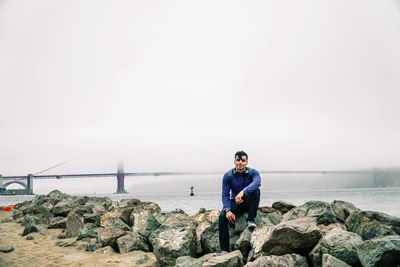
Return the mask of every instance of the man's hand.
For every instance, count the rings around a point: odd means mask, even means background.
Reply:
[[[243,201],[244,192],[242,190],[235,198],[236,205],[237,204],[241,204]]]
[[[229,224],[233,224],[234,223],[236,218],[235,219],[235,214],[233,212],[229,211],[226,212],[226,217],[228,221]]]

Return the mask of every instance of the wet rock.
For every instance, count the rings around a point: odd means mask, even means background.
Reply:
[[[283,221],[287,221],[299,218],[306,217],[315,217],[317,224],[325,224],[325,225],[337,222],[335,214],[333,212],[329,203],[321,201],[309,201],[305,203],[292,209],[283,215]]]
[[[62,229],[66,228],[66,224],[67,218],[63,217],[55,217],[51,219],[48,226],[49,229]]]
[[[363,242],[361,237],[354,233],[342,230],[334,230],[327,233],[313,249],[309,254],[309,256],[314,266],[322,266],[322,258],[323,254],[329,254],[345,262],[350,265],[358,264],[359,262],[357,254],[357,247]]]
[[[312,248],[316,245],[321,237],[321,234],[317,226],[314,218],[307,217],[305,218],[301,218],[281,223],[273,227],[266,230],[259,231],[255,231],[252,237],[252,241],[255,253],[264,252],[268,255],[283,255],[293,253],[305,255],[310,252]]]
[[[67,217],[66,222],[66,236],[67,238],[71,237],[75,237],[78,236],[78,235],[82,229],[84,224],[84,218],[76,213],[70,212]]]
[[[357,247],[357,254],[361,262],[364,267],[375,267],[398,266],[400,263],[400,235],[393,235],[391,236],[386,236],[374,238],[370,240],[365,241]]]
[[[322,261],[322,267],[351,267],[351,266],[344,262],[336,258],[329,254],[323,254]]]
[[[160,224],[158,222],[151,211],[147,210],[141,210],[136,212],[132,212],[130,219],[132,227],[132,230],[147,238],[148,238],[153,231],[158,228]]]
[[[347,218],[345,223],[348,230],[349,231],[357,233],[365,239],[370,239],[376,237],[384,236],[389,235],[400,235],[400,218],[395,217],[380,212],[368,211],[359,211],[353,213]]]
[[[149,251],[149,246],[145,237],[142,236],[136,232],[132,232],[128,234],[121,237],[117,239],[117,245],[119,249],[120,253],[126,253],[137,250],[141,250],[147,252]]]
[[[277,266],[282,267],[308,267],[308,265],[306,257],[296,254],[285,254],[287,255],[278,256],[274,255],[266,256],[262,256],[258,258],[254,261],[246,264],[245,267],[256,267],[260,266],[273,267]]]
[[[283,200],[279,200],[281,201],[274,202],[272,205],[273,208],[282,212],[283,215],[292,209],[296,207],[294,204],[287,202]]]
[[[0,247],[0,252],[7,253],[14,251],[14,247],[10,245],[3,245],[1,246]]]
[[[153,251],[156,256],[158,261],[163,265],[174,265],[177,258],[181,256],[190,256],[194,257],[196,254],[196,243],[195,228],[190,225],[188,225],[181,223],[177,223],[173,225],[162,225],[150,235],[149,240],[153,247]]]
[[[97,238],[98,234],[98,229],[97,225],[96,225],[92,223],[86,223],[88,224],[84,224],[82,229],[80,231],[77,237],[77,240],[81,240],[85,238]]]
[[[330,205],[337,219],[341,222],[345,222],[348,216],[353,213],[357,211],[361,211],[355,205],[349,202],[338,200],[334,200]]]

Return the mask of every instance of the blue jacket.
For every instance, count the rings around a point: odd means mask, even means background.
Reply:
[[[260,175],[258,171],[254,169],[246,168],[246,170],[242,173],[237,172],[234,168],[225,173],[222,180],[222,194],[223,210],[227,211],[231,209],[231,200],[235,198],[237,194],[243,190],[245,196],[251,193],[260,187],[261,183],[261,179]]]

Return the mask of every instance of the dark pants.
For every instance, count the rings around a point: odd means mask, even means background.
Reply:
[[[247,196],[245,196],[243,203],[239,204],[240,205],[236,204],[235,199],[231,200],[231,212],[235,213],[236,219],[241,214],[247,211],[248,215],[246,221],[254,221],[256,216],[259,205],[260,199],[260,191],[261,190],[257,189]],[[229,230],[228,221],[226,217],[226,213],[222,210],[219,217],[219,239],[221,251],[225,251],[230,252],[229,235]]]

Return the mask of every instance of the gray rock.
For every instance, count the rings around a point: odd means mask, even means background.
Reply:
[[[359,263],[357,252],[357,247],[363,242],[361,237],[354,233],[342,230],[334,230],[326,234],[314,248],[310,253],[309,256],[314,266],[322,266],[322,258],[323,254],[329,254],[345,262],[350,265],[357,264]]]
[[[90,206],[92,207],[93,211],[99,213],[99,214],[103,214],[106,211],[113,205],[113,201],[110,198],[106,197],[89,197],[85,205]]]
[[[190,225],[179,223],[172,225],[162,225],[150,235],[149,240],[153,247],[153,251],[156,256],[158,261],[163,265],[174,265],[177,258],[181,256],[190,256],[194,257],[196,254],[196,241],[195,228]]]
[[[282,200],[275,202],[272,205],[273,208],[282,212],[282,214],[286,213],[290,210],[296,207],[295,205],[286,201]]]
[[[97,225],[96,225],[92,223],[86,223],[88,224],[84,224],[82,229],[80,231],[77,237],[77,240],[81,240],[85,238],[97,238],[98,234],[98,229]]]
[[[83,216],[85,214],[89,214],[93,213],[93,208],[91,206],[85,205],[79,205],[74,208],[73,208],[72,212],[73,212],[79,215]]]
[[[106,212],[101,218],[100,222],[102,227],[109,228],[116,228],[127,231],[130,231],[131,229],[124,221],[117,217],[115,217],[115,213],[112,211],[110,212]]]
[[[336,258],[329,254],[323,254],[322,261],[322,267],[351,267],[351,266],[344,262]]]
[[[187,224],[191,224],[194,227],[196,227],[196,224],[194,219],[186,214],[187,213],[174,213],[164,220],[162,224],[165,225],[171,225],[176,223],[179,222]]]
[[[114,209],[110,211],[109,211],[101,217],[108,216],[110,216],[115,218],[119,218],[121,220],[130,227],[132,226],[132,223],[130,219],[131,214],[134,209],[134,207],[128,207],[120,208],[118,207]]]
[[[76,241],[68,241],[61,240],[57,241],[54,245],[60,247],[69,247],[74,246],[76,245]]]
[[[325,225],[337,222],[335,214],[333,212],[329,203],[321,201],[309,201],[301,205],[292,209],[283,215],[283,221],[287,221],[299,218],[306,217],[312,217],[316,218],[317,224],[325,224]]]
[[[151,211],[147,210],[141,210],[136,212],[132,212],[130,219],[132,227],[132,230],[137,232],[141,235],[147,238],[149,237],[152,232],[160,226],[160,225],[156,219],[153,215]]]
[[[100,243],[88,243],[86,246],[85,250],[91,252],[96,252],[100,249],[102,248],[102,247]]]
[[[132,232],[128,234],[121,237],[116,240],[117,244],[120,253],[126,253],[137,250],[141,250],[147,252],[149,251],[149,246],[145,237],[142,236],[136,232]]]
[[[376,237],[384,236],[389,235],[400,235],[400,219],[380,212],[368,211],[359,211],[351,214],[346,220],[346,226],[349,231],[357,233],[365,239],[370,239]]]
[[[321,234],[317,226],[314,218],[308,217],[304,218],[301,218],[281,223],[267,230],[267,235],[261,235],[256,232],[252,238],[252,243],[258,245],[254,245],[255,253],[259,253],[261,251],[268,255],[282,255],[294,253],[305,255],[310,252],[312,248],[316,245],[321,237]]]
[[[285,254],[287,255],[278,256],[274,255],[266,256],[262,256],[258,258],[254,261],[246,264],[245,267],[257,267],[261,266],[268,267],[308,267],[308,265],[306,257],[296,254]]]
[[[94,213],[88,214],[84,214],[82,215],[84,219],[84,223],[92,223],[98,225],[96,226],[101,226],[100,219],[101,221],[101,215],[96,212]]]
[[[400,266],[400,236],[396,235],[391,236],[387,236],[374,238],[370,240],[365,241],[357,247],[357,252],[358,256],[361,262],[364,267],[379,267]]]
[[[66,228],[66,223],[67,219],[64,217],[62,217],[58,216],[60,217],[55,217],[50,220],[48,227],[50,229],[62,229]]]
[[[256,222],[258,226],[269,225],[276,225],[282,222],[282,212],[280,211],[276,211],[274,212],[268,213],[258,212],[256,218]]]
[[[24,215],[22,211],[18,210],[14,210],[12,215],[12,219],[15,220],[17,220],[23,217]]]
[[[47,196],[49,199],[58,200],[58,202],[62,200],[63,199],[65,199],[71,197],[67,194],[60,192],[62,191],[56,190],[55,190],[51,191],[51,192],[47,194]]]
[[[137,251],[133,251],[119,256],[119,258],[122,258],[122,261],[125,258],[129,259],[129,263],[132,263],[132,266],[143,267],[158,267],[160,266],[154,254],[150,252]]]
[[[78,235],[82,229],[84,224],[84,220],[83,217],[75,213],[71,212],[70,212],[67,217],[66,222],[66,236],[67,238],[71,237],[75,237],[78,236]]]
[[[176,259],[175,267],[201,267],[203,266],[203,262],[202,260],[198,258],[194,258],[189,256],[182,256]]]
[[[337,219],[341,222],[345,222],[348,216],[353,213],[357,211],[360,211],[360,209],[358,208],[353,204],[349,202],[338,200],[334,200],[330,205]]]
[[[118,207],[122,208],[129,207],[134,207],[138,205],[138,204],[142,202],[138,199],[121,199],[118,204]]]
[[[52,213],[57,216],[61,216],[66,217],[71,210],[78,205],[72,198],[67,198],[69,199],[64,199],[58,202],[53,208]]]
[[[14,247],[9,245],[3,245],[1,246],[0,247],[0,252],[7,253],[14,251]]]
[[[46,226],[42,224],[30,223],[32,224],[27,224],[24,228],[22,235],[23,236],[25,236],[31,233],[36,232],[42,232],[42,233],[46,231]]]
[[[251,249],[252,249],[251,244],[251,239],[252,233],[253,231],[247,228],[241,233],[241,234],[239,238],[236,242],[235,245],[235,249],[240,250],[244,258],[247,259],[248,256]]]
[[[270,213],[278,211],[277,209],[267,206],[261,206],[263,207],[259,207],[258,210],[259,211],[265,213]]]
[[[236,250],[229,253],[222,253],[218,255],[215,255],[215,257],[213,253],[211,258],[209,256],[207,260],[203,262],[203,266],[214,267],[237,267],[242,266],[244,265],[243,261],[243,257],[240,251]]]
[[[118,228],[110,227],[108,228],[99,228],[98,233],[98,241],[103,247],[108,246],[110,246],[117,250],[118,248],[116,244],[116,240],[120,237],[129,233],[129,232]]]
[[[333,230],[347,230],[346,226],[344,224],[340,223],[333,223],[335,224],[324,225],[322,224],[318,225],[318,229],[319,228],[322,235],[324,236],[329,232]]]

